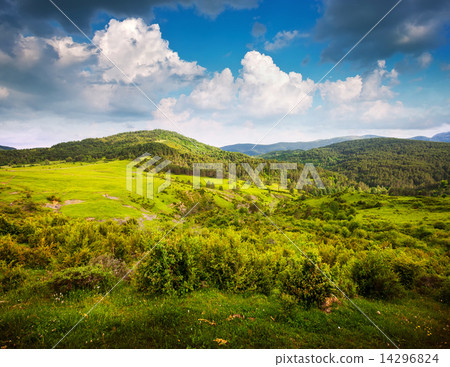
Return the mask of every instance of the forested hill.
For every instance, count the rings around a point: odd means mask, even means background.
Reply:
[[[247,161],[252,159],[240,153],[225,152],[218,148],[204,144],[174,132],[163,130],[153,130],[149,131],[126,132],[103,138],[94,138],[57,144],[49,148],[24,149],[4,151],[0,151],[0,165],[10,165],[40,163],[47,161],[91,161],[104,158],[109,159],[133,159],[146,152],[171,160],[174,164],[185,166],[194,161],[200,162],[205,161]]]
[[[307,150],[330,145],[336,143],[352,140],[366,139],[378,137],[374,135],[365,135],[363,136],[349,136],[337,137],[329,139],[323,139],[306,142],[282,142],[268,145],[242,144],[237,144],[221,147],[222,150],[233,152],[240,152],[252,156],[264,154],[276,151],[295,150]]]
[[[406,194],[425,193],[440,189],[447,184],[443,180],[449,181],[450,171],[450,143],[444,143],[388,138],[376,138],[363,140],[348,141],[306,151],[285,151],[273,152],[259,156],[262,158],[282,161],[303,163],[310,162],[317,166],[334,171],[339,172],[356,181],[360,181],[372,187],[377,185],[390,188],[390,194]]]
[[[5,146],[0,145],[0,150],[13,150],[16,148]]]

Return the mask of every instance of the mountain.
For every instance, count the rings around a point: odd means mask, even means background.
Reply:
[[[254,144],[237,144],[225,146],[220,149],[232,152],[240,152],[252,156],[264,154],[276,151],[291,150],[307,150],[326,146],[341,142],[348,141],[376,138],[381,137],[374,135],[365,135],[363,136],[346,136],[327,139],[321,139],[308,142],[283,142],[266,145],[257,145],[253,150]],[[436,134],[432,137],[418,136],[409,139],[413,140],[418,140],[438,142],[450,142],[450,132]]]
[[[6,146],[1,146],[0,144],[0,150],[15,150],[15,148]]]
[[[429,137],[421,136],[417,136],[409,139],[416,140],[430,141],[437,142],[450,142],[450,132],[444,132],[446,133],[441,133],[437,134],[430,138]]]
[[[93,138],[57,144],[49,148],[43,148],[8,150],[0,151],[0,165],[28,164],[41,163],[47,161],[92,161],[102,159],[122,159],[131,160],[147,152],[153,155],[157,155],[172,161],[174,165],[186,167],[192,162],[223,162],[236,161],[243,162],[255,159],[239,153],[227,152],[215,147],[204,144],[174,132],[163,130],[146,131],[126,132],[102,138]]]
[[[253,150],[254,144],[237,144],[221,147],[221,149],[226,151],[233,152],[240,152],[252,156],[263,154],[275,151],[288,150],[307,150],[346,141],[353,140],[366,139],[379,137],[375,135],[365,135],[363,136],[349,136],[339,137],[327,139],[321,139],[308,142],[282,142],[273,144],[265,145],[257,145]]]
[[[364,183],[370,187],[379,186],[390,188],[390,194],[414,194],[420,191],[424,193],[439,189],[440,185],[445,186],[444,180],[450,181],[450,143],[390,138],[377,138],[360,140],[348,141],[306,151],[301,150],[272,152],[262,155],[261,158],[287,162],[312,163],[318,167],[341,173],[353,180]]]

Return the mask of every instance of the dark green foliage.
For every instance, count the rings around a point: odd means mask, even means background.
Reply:
[[[394,272],[398,275],[400,283],[407,289],[411,289],[414,285],[417,278],[420,273],[421,269],[420,265],[415,262],[411,259],[405,256],[403,256],[394,260],[393,267]]]
[[[183,243],[175,245],[164,245],[160,244],[156,245],[142,265],[139,268],[136,274],[135,279],[138,289],[142,291],[160,295],[183,295],[199,287],[198,277],[193,254]]]
[[[146,152],[173,161],[169,167],[173,174],[181,174],[189,172],[188,168],[192,169],[192,162],[235,162],[258,161],[240,153],[232,153],[192,140],[174,132],[162,130],[152,130],[150,131],[143,131],[123,133],[104,138],[87,139],[80,141],[61,143],[48,148],[23,149],[4,151],[0,151],[0,165],[43,163],[50,161],[78,161],[91,162],[105,158],[106,160],[115,159],[132,160]]]
[[[402,289],[399,277],[394,271],[391,263],[391,259],[389,255],[378,252],[369,252],[364,258],[355,262],[353,269],[353,277],[358,287],[358,293],[366,297],[377,299],[391,299],[400,296],[402,292]]]
[[[118,280],[110,273],[103,270],[99,267],[93,266],[84,266],[82,267],[69,268],[54,274],[48,282],[49,287],[56,293],[64,293],[76,290],[84,289],[97,290],[101,292],[107,292]]]
[[[441,182],[449,180],[450,164],[450,143],[443,143],[387,138],[375,138],[362,140],[348,141],[306,151],[297,150],[293,151],[272,152],[261,156],[262,158],[288,162],[313,163],[316,167],[320,167],[346,175],[349,179],[361,182],[373,188],[380,187],[388,187],[390,193],[396,195],[408,195],[420,193],[440,193],[446,190],[447,186]]]
[[[10,264],[8,264],[4,261],[0,260],[0,292],[7,292],[11,290],[15,289],[22,285],[27,277],[27,273],[21,266],[17,266]]]
[[[325,298],[329,296],[333,287],[330,282],[309,260],[306,259],[301,261],[290,261],[283,274],[281,283],[282,291],[287,294],[292,296],[299,302],[306,307],[319,306],[324,302]],[[326,270],[326,266],[317,261],[317,258],[312,257],[313,261],[320,267],[322,271]]]

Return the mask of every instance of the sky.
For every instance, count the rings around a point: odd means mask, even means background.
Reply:
[[[269,144],[282,141],[307,141],[341,136],[370,134],[396,137],[429,136],[450,130],[450,2],[445,0],[315,0],[307,1],[267,0],[0,0],[0,144],[18,148],[47,147],[60,142],[107,136],[121,132],[160,128],[174,131],[214,146],[242,143]]]

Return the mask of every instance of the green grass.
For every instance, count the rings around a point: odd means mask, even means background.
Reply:
[[[296,306],[289,314],[285,312],[277,296],[249,295],[223,293],[212,289],[195,292],[185,297],[153,297],[135,292],[128,284],[122,284],[97,307],[59,344],[59,348],[307,348],[388,348],[393,346],[366,319],[348,303],[335,306],[330,315],[317,309],[306,310]],[[82,291],[63,296],[53,295],[47,298],[33,297],[26,300],[11,297],[0,305],[0,346],[8,348],[51,348],[78,322],[101,297],[101,295]],[[370,301],[361,299],[354,302],[401,348],[447,348],[447,310],[437,303],[414,299],[406,299],[400,302],[391,303]],[[216,339],[223,339],[228,342],[220,346]]]
[[[202,179],[203,192],[192,189],[192,176],[172,175],[172,185],[149,201],[125,190],[125,160],[88,164],[54,163],[50,165],[0,169],[0,203],[7,217],[19,207],[19,224],[38,216],[36,236],[25,241],[23,232],[18,235],[17,246],[46,254],[53,243],[34,242],[53,221],[55,209],[47,208],[52,196],[60,199],[62,204],[69,200],[81,201],[59,207],[60,215],[75,218],[72,225],[82,229],[58,250],[47,268],[23,266],[28,278],[24,284],[8,292],[0,293],[0,348],[51,348],[101,298],[101,294],[87,290],[79,290],[60,295],[50,293],[41,279],[50,279],[54,273],[72,262],[77,262],[77,266],[89,264],[83,257],[99,250],[79,243],[93,243],[83,217],[108,226],[108,218],[120,223],[120,219],[137,218],[139,225],[126,232],[117,234],[116,246],[126,244],[121,250],[129,268],[142,254],[136,242],[126,243],[135,233],[149,239],[144,248],[149,250],[174,224],[174,218],[179,218],[193,203],[200,200],[199,211],[188,218],[184,226],[167,237],[168,244],[186,238],[210,243],[229,244],[229,248],[255,248],[264,253],[282,253],[286,257],[298,252],[262,215],[248,213],[249,202],[254,200],[289,237],[304,250],[318,255],[336,272],[339,258],[356,258],[368,250],[404,255],[421,265],[424,271],[442,279],[448,274],[448,233],[450,197],[395,197],[357,192],[313,197],[277,191],[274,184],[270,190],[260,190],[254,186],[242,191],[229,190],[228,180]],[[131,280],[120,285],[58,346],[64,348],[381,348],[392,347],[379,331],[346,301],[334,306],[330,315],[317,308],[306,309],[297,304],[288,309],[276,288],[268,296],[253,292],[235,293],[206,287],[182,297],[155,296],[139,292]],[[351,298],[401,348],[447,348],[449,307],[437,299],[437,290],[421,293],[409,289],[401,298],[380,301],[356,297]],[[340,209],[347,219],[333,218],[327,221],[321,217],[338,198],[347,209]],[[35,214],[20,207],[27,199],[37,203],[40,209]],[[363,229],[358,236],[349,229],[355,221]],[[97,241],[110,253],[107,235]],[[312,215],[304,217],[305,207],[312,208]],[[205,187],[207,181],[214,182],[215,189]],[[417,234],[418,229],[425,231],[423,238]],[[0,240],[9,241],[11,235],[7,234]],[[348,215],[347,210],[356,208],[354,214]],[[157,184],[161,184],[164,178],[156,177]],[[227,340],[225,344],[218,344],[219,339]],[[212,208],[202,211],[201,205]],[[117,224],[116,231],[124,227]]]

